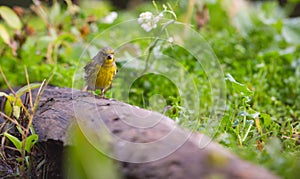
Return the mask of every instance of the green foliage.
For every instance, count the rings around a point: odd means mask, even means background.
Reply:
[[[102,23],[101,19],[108,15],[111,8],[101,2],[84,3],[79,7],[69,4],[65,7],[57,3],[50,7],[34,5],[36,15],[26,15],[20,18],[27,19],[29,27],[33,28],[36,34],[28,34],[28,26],[25,32],[25,24],[20,23],[13,24],[9,18],[15,18],[15,15],[9,16],[3,14],[13,14],[7,7],[1,6],[1,15],[4,21],[0,23],[0,49],[2,53],[0,60],[0,64],[7,77],[14,87],[25,83],[23,66],[27,65],[31,81],[41,81],[46,78],[56,69],[52,84],[62,87],[72,87],[81,88],[83,83],[73,84],[72,78],[75,73],[83,74],[79,71],[98,49],[112,41],[116,43],[125,42],[134,47],[134,51],[141,55],[154,44],[153,51],[158,49],[163,55],[173,58],[182,66],[184,71],[193,75],[193,84],[188,83],[182,84],[186,92],[191,92],[195,85],[201,98],[196,117],[190,117],[196,112],[185,107],[180,92],[180,87],[164,76],[152,73],[137,78],[131,86],[128,92],[129,98],[126,102],[163,113],[186,127],[209,134],[215,133],[215,140],[226,146],[243,158],[262,165],[285,178],[295,178],[299,173],[299,165],[300,149],[299,145],[300,131],[300,34],[299,18],[288,18],[287,14],[288,10],[282,8],[275,2],[263,2],[245,6],[242,10],[226,1],[217,0],[213,1],[208,0],[206,4],[210,15],[208,23],[197,32],[205,38],[217,57],[227,80],[227,88],[224,92],[227,98],[222,115],[218,115],[216,119],[208,117],[213,103],[211,87],[214,82],[208,80],[208,75],[204,69],[186,49],[158,41],[154,43],[155,38],[137,42],[131,41],[140,31],[129,26],[122,29],[110,29],[107,38],[104,43],[97,40],[97,35],[116,23],[138,17],[138,12],[150,11],[156,15],[165,8],[156,1],[156,8],[151,4],[144,4],[135,11],[119,12],[118,18],[111,24]],[[129,71],[128,76],[119,76],[113,83],[113,87],[120,96],[123,87],[119,81],[125,81],[127,77],[137,75],[135,69],[142,70],[146,67],[140,64],[133,67],[125,66],[127,59],[117,59],[119,69],[124,68]],[[173,9],[179,21],[186,20],[188,1],[175,1],[168,4],[168,10]],[[13,38],[16,34],[15,29],[21,29],[21,36],[26,38]],[[188,19],[192,27],[197,27],[196,19]],[[210,126],[212,120],[218,121],[219,125]],[[84,157],[80,156],[81,161],[78,166],[84,165]],[[0,79],[1,88],[5,87],[4,80]],[[132,58],[131,52],[125,55],[128,59]],[[10,136],[12,143],[18,143]],[[149,31],[149,36],[156,34]],[[180,75],[183,71],[175,71]],[[198,43],[191,40],[191,44]],[[99,154],[94,155],[102,158]]]
[[[30,153],[31,149],[38,140],[38,136],[37,134],[33,134],[29,136],[25,139],[25,144],[24,148],[26,152]],[[21,154],[22,152],[22,146],[23,142],[21,141],[16,137],[6,132],[5,131],[4,136],[5,136],[11,141]]]
[[[286,41],[290,43],[299,44],[300,44],[300,27],[299,29],[300,18],[294,18],[292,19],[287,19],[282,23],[284,23],[282,29],[282,34]]]
[[[176,98],[179,94],[178,95],[178,90],[175,85],[170,80],[163,76],[159,75],[152,74],[148,74],[144,76],[143,76],[136,80],[135,81],[132,85],[129,94],[130,103],[137,105],[138,104],[143,104],[143,108],[151,107],[151,98],[152,97],[157,94],[161,95],[161,99],[166,99],[166,101],[160,101],[162,102],[156,101],[157,102],[153,101],[152,102],[154,102],[152,105],[157,105],[161,103],[165,104],[160,108],[156,108],[158,112],[162,112],[165,105],[171,105],[172,99],[172,98]],[[152,100],[156,100],[153,97]],[[168,88],[168,90],[164,89]],[[143,88],[140,87],[142,86]]]
[[[9,8],[5,6],[0,6],[0,14],[3,19],[11,28],[16,29],[21,29],[22,25],[21,26],[21,22],[19,18],[12,9]]]
[[[10,38],[8,33],[4,25],[0,24],[0,35],[1,37],[4,42],[4,43],[9,44],[10,42]]]
[[[245,84],[242,84],[238,82],[228,73],[227,75],[226,73],[226,79],[231,82],[232,85],[234,90],[240,94],[241,95],[245,97],[247,97],[251,95],[253,95],[253,91],[249,90]]]
[[[247,82],[243,84],[238,83],[227,76],[230,86],[228,93],[228,108],[219,127],[218,134],[216,140],[227,146],[244,158],[265,166],[269,168],[278,174],[287,178],[295,178],[299,170],[299,132],[300,128],[299,115],[300,106],[299,99],[299,78],[297,70],[299,67],[297,62],[300,56],[298,39],[300,26],[296,26],[298,18],[289,19],[284,15],[284,11],[275,2],[268,2],[256,5],[253,9],[249,8],[237,15],[235,23],[238,26],[230,26],[226,23],[222,24],[223,26],[222,30],[213,28],[213,24],[209,24],[211,32],[204,28],[201,32],[210,42],[221,63],[224,64],[224,69],[225,73],[229,73],[240,81]],[[218,13],[211,13],[211,19],[221,19]],[[209,5],[210,8],[217,6],[216,4]],[[249,88],[251,92],[247,95]]]
[[[31,168],[31,161],[30,159],[32,152],[31,150],[38,141],[38,136],[35,131],[32,125],[34,115],[38,105],[41,96],[44,90],[48,83],[45,79],[42,84],[36,83],[29,84],[29,80],[28,73],[26,67],[24,69],[26,77],[27,85],[21,88],[15,92],[10,86],[1,68],[0,67],[0,72],[4,80],[10,88],[11,92],[10,95],[0,91],[0,97],[2,97],[1,106],[2,106],[0,114],[3,120],[1,132],[2,138],[2,142],[1,146],[4,150],[2,152],[2,160],[4,160],[13,167],[15,172],[14,175],[17,176],[27,176],[29,171]],[[32,90],[36,88],[40,88],[36,94],[34,103],[32,96]],[[19,151],[19,154],[16,154],[15,151]],[[49,80],[52,79],[50,75]],[[8,147],[11,150],[7,150]]]
[[[102,3],[98,4],[94,2],[97,7],[101,4],[101,10],[92,8],[88,11],[82,10],[77,6],[72,4],[66,8],[55,1],[53,6],[48,8],[40,4],[35,4],[31,7],[37,16],[21,17],[25,19],[30,18],[30,21],[26,20],[27,24],[19,24],[22,28],[17,31],[6,27],[6,24],[13,22],[10,18],[17,17],[12,10],[5,6],[1,6],[4,14],[14,14],[14,16],[2,16],[6,23],[4,24],[0,23],[0,35],[3,41],[0,41],[1,47],[0,49],[2,54],[0,58],[0,64],[3,68],[4,72],[13,86],[24,85],[27,81],[19,76],[24,76],[23,67],[26,64],[30,77],[32,81],[41,81],[46,78],[56,69],[56,73],[53,78],[52,85],[72,87],[72,74],[74,74],[80,56],[91,39],[97,34],[99,30],[107,27],[107,24],[96,24],[97,21],[108,13],[108,6]],[[6,87],[4,81],[0,78],[0,88]],[[91,56],[82,56],[81,59],[87,61]]]
[[[16,91],[15,95],[11,93],[9,94],[3,93],[5,92],[0,92],[0,97],[4,96],[7,99],[4,105],[4,111],[7,116],[12,116],[16,118],[17,120],[20,116],[20,112],[22,107],[22,102],[20,98],[23,95],[31,90],[35,89],[40,87],[42,85],[39,83],[33,83],[23,87]]]
[[[73,147],[68,148],[66,157],[67,159],[65,163],[66,167],[65,174],[68,178],[107,178],[116,179],[120,177],[117,171],[117,168],[113,160],[104,154],[107,151],[101,151],[94,146],[87,138],[82,132],[79,126],[74,126],[72,131],[72,135]],[[104,142],[98,140],[99,143]],[[102,144],[105,145],[107,144]]]

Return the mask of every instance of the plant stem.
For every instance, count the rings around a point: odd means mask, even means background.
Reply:
[[[0,70],[1,76],[2,76],[5,83],[13,95],[16,96],[16,93],[15,92],[10,85],[0,65]]]
[[[163,25],[163,26],[160,32],[156,37],[154,41],[149,45],[148,50],[148,55],[147,55],[145,67],[142,73],[142,74],[146,72],[148,70],[149,60],[152,52],[154,48],[158,42],[159,38],[166,29],[167,27],[168,26],[174,23],[175,21],[176,20],[171,20],[167,22]]]
[[[246,133],[243,138],[242,141],[243,143],[245,141],[249,133],[252,126],[252,124],[250,124],[246,132]]]

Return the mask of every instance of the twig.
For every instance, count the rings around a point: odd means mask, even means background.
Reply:
[[[19,127],[23,130],[24,130],[26,129],[15,120],[11,118],[4,113],[0,111],[0,114],[4,116],[4,118],[5,118]]]
[[[10,85],[0,65],[0,71],[2,78],[3,76],[4,81],[13,95],[16,96],[16,94],[12,87]]]
[[[50,25],[51,25],[49,21],[49,18],[47,14],[43,8],[40,1],[38,0],[34,0],[32,1],[34,4],[35,5],[31,7],[31,8],[35,13],[41,17],[41,18],[45,23],[45,24],[49,26]]]
[[[192,14],[195,3],[195,0],[189,0],[187,11],[186,16],[184,20],[185,25],[186,24],[189,24]],[[188,28],[188,26],[185,26],[184,33],[183,35],[186,36]]]
[[[4,81],[13,95],[15,96],[13,97],[19,98],[16,93],[10,85],[1,67],[0,66],[0,71],[2,78],[3,76]],[[29,116],[29,112],[28,111],[23,104],[24,103],[21,103],[22,107],[24,110],[27,116],[28,114]]]
[[[2,135],[1,142],[1,150],[0,154],[1,152],[1,156],[5,161],[6,159],[7,158],[5,154],[5,149],[4,151],[5,147],[5,138],[7,137],[3,136]]]
[[[29,95],[29,100],[30,108],[32,109],[33,108],[32,95],[30,85],[29,77],[26,65],[24,65],[24,69],[27,83]]]

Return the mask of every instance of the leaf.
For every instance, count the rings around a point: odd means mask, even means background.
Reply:
[[[18,97],[13,96],[13,94],[9,94],[11,95],[6,95],[7,100],[5,104],[5,108],[4,111],[6,115],[11,116],[12,111],[13,113],[13,115],[18,119],[20,113],[20,109],[22,105],[22,100]]]
[[[0,35],[4,42],[9,45],[10,43],[10,39],[9,34],[6,29],[1,23],[0,26]]]
[[[300,22],[300,18],[298,17],[299,18],[294,18],[286,19],[284,20],[284,24],[282,30],[282,35],[287,42],[296,44],[300,44],[300,25],[299,27]]]
[[[28,166],[30,169],[30,159],[29,161],[30,157],[31,156],[25,156],[24,159],[27,167]]]
[[[61,10],[60,5],[58,2],[55,2],[52,6],[50,10],[49,17],[53,23],[54,21],[55,23],[55,18],[59,16]]]
[[[0,96],[4,96],[8,99],[7,100],[5,104],[5,108],[4,111],[6,115],[11,116],[12,111],[13,113],[13,115],[17,120],[20,116],[20,112],[22,105],[22,101],[20,98],[21,96],[30,90],[38,88],[41,86],[41,83],[32,83],[30,84],[25,86],[19,89],[16,93],[17,97],[16,97],[12,94],[10,94],[8,95],[2,92],[1,91]]]
[[[22,134],[22,128],[21,127],[17,125],[16,127],[19,133]]]
[[[29,154],[30,152],[30,151],[33,146],[38,140],[38,135],[36,134],[35,134],[28,136],[25,140],[25,149]],[[4,136],[5,136],[13,143],[17,150],[18,149],[21,153],[22,147],[22,142],[16,137],[6,132],[5,131]]]
[[[260,112],[255,112],[253,114],[252,112],[249,116],[253,119],[255,119],[259,118]]]
[[[261,135],[263,135],[262,128],[261,127],[259,118],[255,118],[255,124],[257,128],[257,129]]]
[[[4,112],[7,116],[11,116],[12,111],[13,111],[12,105],[8,99],[5,103]]]
[[[270,115],[266,113],[261,113],[260,115],[263,120],[263,122],[264,126],[268,127],[271,123],[272,122],[271,119]]]
[[[11,28],[19,30],[22,26],[21,22],[19,18],[13,10],[6,6],[0,6],[0,14],[2,18]]]
[[[21,96],[30,90],[38,88],[41,86],[41,83],[33,83],[29,84],[29,86],[27,85],[21,88],[17,91],[16,92],[17,97],[20,97]]]
[[[4,136],[6,136],[14,145],[21,153],[22,146],[22,142],[16,137],[6,132],[4,132]]]
[[[249,113],[246,111],[242,111],[237,115],[242,116],[246,116],[252,118],[250,119],[255,119],[259,117],[260,113],[255,111],[252,112],[254,113]]]
[[[253,95],[253,91],[252,91],[244,84],[242,84],[236,81],[231,75],[232,74],[227,73],[225,79],[231,82],[233,89],[240,93],[244,96],[248,96]]]
[[[30,132],[33,134],[35,134],[35,131],[33,125],[31,125],[30,128]]]
[[[30,153],[30,151],[33,146],[38,140],[38,135],[37,134],[33,134],[29,136],[26,138],[25,146],[25,150],[29,153]]]
[[[3,92],[0,92],[0,97],[6,96],[5,97],[9,95]]]
[[[103,178],[116,179],[120,178],[119,174],[117,171],[117,166],[113,162],[111,158],[110,158],[101,151],[96,148],[91,143],[88,139],[86,135],[82,133],[78,126],[74,126],[72,133],[72,141],[74,141],[74,147],[67,149],[67,157],[71,159],[67,161],[67,165],[69,169],[66,174],[67,178]],[[101,145],[108,145],[104,141],[98,140],[97,142]]]
[[[20,109],[21,107],[17,105],[14,105],[13,108],[13,116],[16,117],[17,120],[20,116],[21,109],[20,111]]]

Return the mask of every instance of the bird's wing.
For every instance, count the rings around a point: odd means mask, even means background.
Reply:
[[[95,85],[98,73],[101,67],[99,64],[98,64],[93,60],[91,60],[84,68],[85,71],[84,78],[88,86],[88,89],[93,90],[95,90]]]
[[[102,66],[105,60],[102,58],[101,59],[102,54],[100,50],[97,55],[93,57],[92,61],[93,61],[97,63],[101,66]]]

